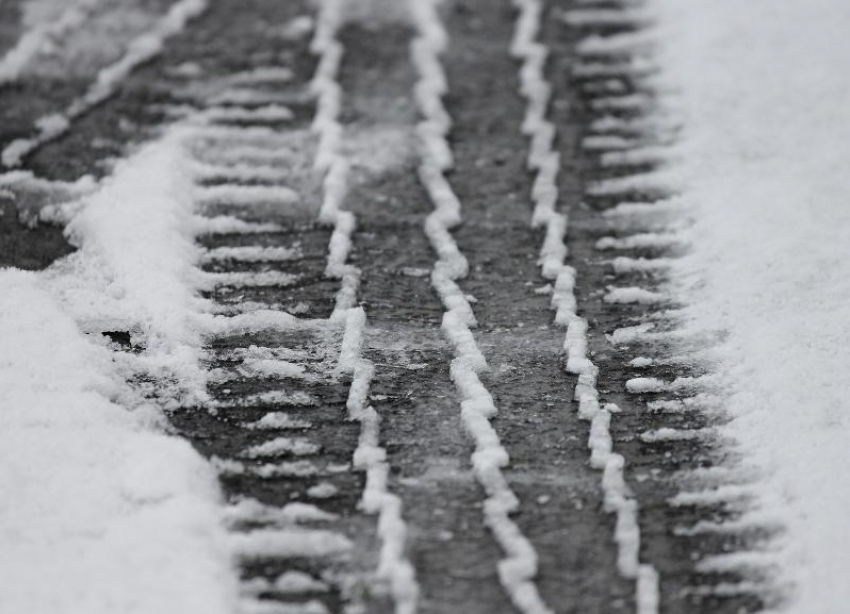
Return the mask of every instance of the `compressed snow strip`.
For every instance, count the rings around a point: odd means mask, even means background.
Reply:
[[[638,193],[673,193],[677,190],[671,173],[663,171],[652,171],[646,173],[634,174],[619,178],[606,179],[590,185],[587,189],[587,193],[594,196],[609,196],[620,197]]]
[[[647,165],[659,165],[669,161],[671,156],[669,149],[660,147],[643,147],[630,150],[604,152],[600,157],[600,163],[605,167],[627,167]]]
[[[325,582],[318,580],[306,573],[294,570],[285,572],[273,581],[260,577],[253,578],[242,583],[241,590],[242,594],[258,595],[262,594],[299,595],[310,593],[326,593],[331,589]]]
[[[238,73],[227,78],[229,82],[236,85],[282,84],[288,83],[292,81],[294,77],[294,73],[290,68],[277,66],[268,66],[264,67],[259,67],[251,70]]]
[[[680,526],[673,529],[674,534],[688,536],[704,534],[728,534],[743,533],[755,530],[763,530],[767,527],[781,528],[781,522],[778,514],[774,512],[759,511],[746,513],[735,520],[728,520],[720,522],[701,520],[692,525],[685,527]]]
[[[652,259],[642,258],[618,257],[611,261],[615,274],[621,275],[638,272],[642,273],[665,272],[671,267],[673,260],[669,258],[656,258]]]
[[[253,144],[246,144],[237,140],[235,142],[229,141],[227,148],[200,148],[194,152],[198,159],[209,164],[230,165],[252,165],[279,166],[284,168],[295,163],[299,154],[288,147],[280,149],[273,149]]]
[[[314,406],[318,405],[318,401],[314,396],[302,391],[288,392],[280,390],[276,390],[247,396],[225,401],[218,401],[214,406],[219,408],[261,406],[267,405],[272,406],[288,405],[295,406]]]
[[[432,272],[431,281],[444,306],[442,331],[454,348],[455,356],[451,364],[451,376],[462,397],[461,416],[465,427],[475,444],[472,462],[474,474],[488,495],[484,503],[485,521],[505,554],[498,567],[500,581],[514,604],[521,612],[546,614],[551,611],[542,600],[533,581],[536,574],[537,558],[533,547],[509,516],[518,508],[518,501],[505,480],[502,469],[510,459],[488,419],[497,412],[490,395],[477,375],[488,367],[469,328],[476,324],[470,301],[455,282],[467,275],[468,265],[449,230],[461,222],[461,204],[443,173],[453,165],[452,150],[446,138],[451,126],[451,118],[441,102],[449,87],[439,58],[449,40],[437,10],[438,0],[413,0],[409,4],[416,34],[410,48],[412,60],[418,76],[414,89],[414,96],[422,118],[417,127],[420,143],[419,178],[435,208],[426,220],[425,231],[438,258]]]
[[[291,177],[291,173],[287,167],[282,165],[267,165],[264,160],[258,160],[252,163],[241,162],[237,163],[218,164],[205,162],[196,162],[193,169],[197,178],[203,180],[222,180],[235,183],[245,183],[254,182],[277,183]]]
[[[609,341],[614,345],[621,345],[633,343],[641,340],[647,333],[655,328],[655,324],[651,323],[643,323],[643,324],[616,329],[613,333],[607,336]]]
[[[651,401],[647,403],[647,409],[652,412],[671,413],[678,413],[690,411],[704,411],[707,409],[705,400],[700,394],[694,397],[686,399],[662,400]]]
[[[245,106],[254,105],[258,107],[272,105],[281,101],[281,95],[279,92],[248,88],[232,88],[224,91],[214,96],[210,99],[210,103],[214,105],[224,105]]]
[[[309,488],[306,494],[310,497],[319,499],[330,498],[337,494],[338,490],[334,485],[328,482],[323,482]]]
[[[364,512],[378,515],[378,535],[382,543],[375,577],[390,584],[396,614],[415,614],[418,605],[419,589],[414,568],[405,555],[407,527],[402,516],[402,503],[399,497],[389,492],[387,485],[389,470],[385,451],[379,444],[379,415],[367,402],[374,366],[360,355],[366,321],[365,310],[355,306],[359,287],[360,269],[347,263],[356,220],[352,213],[341,208],[347,193],[348,162],[341,153],[342,127],[339,120],[342,92],[337,78],[344,49],[336,37],[342,18],[342,0],[324,0],[321,4],[310,49],[320,57],[310,88],[316,98],[316,111],[312,128],[320,136],[313,167],[324,174],[322,203],[319,214],[319,221],[333,226],[325,274],[341,281],[330,320],[343,323],[345,327],[338,365],[339,371],[353,376],[347,403],[348,418],[360,423],[360,434],[353,460],[354,467],[366,471],[366,482],[360,503]]]
[[[95,81],[81,98],[77,99],[61,113],[40,118],[36,123],[38,130],[36,136],[28,139],[17,139],[5,147],[0,155],[0,160],[7,168],[20,165],[23,158],[45,144],[65,134],[70,128],[72,122],[113,95],[122,81],[126,79],[133,70],[157,56],[163,50],[166,39],[182,31],[188,22],[206,10],[208,0],[179,0],[170,6],[167,13],[156,22],[151,30],[130,41],[125,55],[114,63],[100,70]]]
[[[208,206],[215,205],[240,206],[251,206],[264,204],[283,205],[290,205],[300,202],[300,195],[294,190],[285,186],[279,185],[272,186],[256,185],[224,184],[226,185],[206,186],[196,188],[197,197],[199,204]]]
[[[214,458],[211,462],[221,475],[235,476],[240,475],[250,475],[266,479],[271,479],[281,477],[310,477],[318,475],[320,471],[316,465],[309,461],[304,460],[298,461],[286,461],[274,464],[254,465],[248,465],[240,461]]]
[[[576,51],[582,56],[601,56],[606,57],[615,56],[630,56],[653,51],[657,43],[652,33],[645,30],[639,30],[634,32],[630,32],[607,36],[593,35],[583,38],[576,46]]]
[[[339,533],[318,529],[292,528],[281,528],[277,529],[259,529],[244,533],[236,533],[231,535],[229,540],[236,556],[246,560],[292,558],[317,558],[336,557],[350,551],[353,547],[352,542],[345,536]]]
[[[671,392],[692,391],[712,385],[718,380],[713,376],[703,376],[701,377],[679,377],[670,382],[650,377],[641,377],[629,379],[626,383],[626,389],[630,392],[635,393],[658,392]]]
[[[746,574],[750,572],[756,572],[762,575],[768,569],[775,573],[776,561],[776,553],[770,552],[748,551],[708,556],[699,561],[694,568],[700,573],[737,573]]]
[[[575,294],[575,269],[564,264],[568,251],[565,242],[568,218],[555,210],[558,196],[557,175],[560,166],[557,153],[552,150],[555,128],[545,117],[551,88],[543,75],[547,48],[536,42],[544,6],[540,0],[513,0],[519,10],[510,52],[523,61],[520,71],[520,93],[527,99],[527,107],[521,130],[531,138],[528,167],[537,172],[532,191],[534,206],[532,226],[546,225],[546,234],[539,260],[543,276],[555,282],[551,302],[557,325],[568,326],[564,346],[567,351],[567,370],[579,376],[575,392],[580,417],[592,420],[588,443],[591,453],[590,466],[603,471],[602,485],[606,511],[616,514],[615,540],[618,550],[618,569],[621,576],[636,580],[636,601],[639,614],[657,614],[659,601],[658,574],[651,565],[642,564],[639,559],[640,539],[637,504],[630,496],[623,474],[624,458],[612,451],[613,445],[610,430],[611,415],[620,409],[611,403],[600,409],[596,387],[597,368],[587,356],[587,321],[578,316]],[[631,24],[638,22],[638,15],[628,10],[616,11],[582,9],[566,12],[565,19],[570,23],[602,25],[622,24],[625,19]]]
[[[250,263],[267,262],[278,262],[296,260],[302,256],[301,248],[246,246],[244,247],[220,247],[209,250],[203,253],[202,260],[206,262],[233,261]]]
[[[263,504],[253,499],[243,499],[226,508],[226,518],[232,524],[246,523],[287,525],[304,522],[317,522],[332,521],[338,518],[335,514],[328,513],[313,505],[296,502],[287,504],[280,508]]]
[[[324,320],[314,320],[296,317],[288,313],[266,309],[261,309],[226,317],[216,317],[206,322],[207,332],[219,336],[257,333],[266,330],[272,330],[283,331],[324,328],[328,323]]]
[[[640,434],[640,440],[646,443],[651,443],[681,441],[685,441],[703,438],[715,432],[713,429],[685,429],[662,428],[658,429],[645,431]]]
[[[81,25],[97,7],[101,0],[78,0],[63,10],[54,21],[42,21],[23,34],[15,45],[0,58],[0,86],[16,81],[26,69],[30,61],[48,48],[53,40],[59,39],[67,33]]]
[[[599,136],[590,136],[583,138],[581,144],[582,148],[591,151],[599,151],[624,150],[633,148],[635,145],[635,140],[613,135],[603,135]]]
[[[631,9],[577,9],[566,11],[562,16],[563,22],[572,27],[629,27],[634,28],[648,25],[652,23],[652,15],[645,10]]]
[[[756,491],[751,485],[722,485],[716,488],[693,492],[682,492],[669,499],[669,504],[675,507],[686,506],[712,506],[718,504],[729,502],[734,502],[751,499],[756,495]]]
[[[213,217],[195,216],[193,220],[193,224],[195,232],[200,235],[207,234],[213,235],[230,234],[246,234],[269,233],[279,232],[284,229],[279,225],[274,223],[263,223],[247,222],[232,216],[217,216]]]
[[[0,569],[4,579],[2,610],[43,614],[62,612],[157,614],[164,612],[203,612],[229,614],[235,607],[237,588],[220,514],[218,486],[213,472],[185,440],[162,435],[160,412],[144,404],[129,411],[118,400],[134,400],[108,350],[88,340],[61,308],[43,275],[7,269],[0,272],[0,339],[4,348],[0,362],[0,486],[15,504],[0,506],[0,524],[3,528]]]
[[[658,71],[658,65],[642,58],[629,58],[618,62],[597,62],[587,61],[574,64],[571,68],[572,76],[579,78],[629,78],[635,80],[639,80]]]
[[[612,288],[608,290],[603,300],[608,303],[623,304],[654,304],[663,302],[668,299],[664,294],[647,290],[639,287],[622,287],[618,288]]]
[[[599,112],[604,111],[647,112],[651,111],[655,103],[654,99],[650,96],[645,94],[628,94],[630,95],[614,96],[603,98],[597,98],[590,103],[591,108],[595,111]]]
[[[689,587],[683,590],[683,594],[688,596],[707,597],[726,597],[749,596],[756,594],[763,594],[769,590],[767,584],[750,581],[733,582],[724,582],[710,585]]]
[[[255,430],[302,430],[310,428],[312,424],[311,422],[294,418],[290,415],[284,412],[270,412],[257,421],[246,424],[247,428]]]
[[[302,438],[278,437],[264,443],[252,446],[240,453],[239,457],[250,459],[271,458],[283,455],[292,455],[296,456],[313,455],[320,451],[321,446]]]
[[[204,272],[201,277],[204,286],[208,288],[218,288],[225,287],[236,288],[259,287],[284,287],[293,285],[300,279],[300,275],[279,271],[263,271],[259,272]]]
[[[291,109],[285,106],[277,104],[264,105],[264,106],[247,108],[234,106],[228,107],[215,107],[207,109],[202,113],[202,117],[207,120],[214,121],[255,122],[280,122],[292,120],[294,118],[294,114]]]

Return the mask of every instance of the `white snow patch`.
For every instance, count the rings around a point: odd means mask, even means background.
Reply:
[[[162,420],[156,409],[141,404],[131,411],[119,404],[134,400],[107,349],[81,334],[73,320],[64,313],[43,275],[8,270],[0,271],[0,345],[5,348],[0,361],[0,486],[10,504],[0,506],[0,571],[4,579],[3,610],[39,614],[62,612],[160,614],[164,612],[204,612],[226,614],[234,610],[237,589],[219,506],[219,495],[215,474],[187,442],[161,434]]]
[[[850,583],[845,582],[850,562],[850,524],[846,520],[850,502],[850,472],[846,471],[850,423],[846,372],[850,359],[850,207],[850,124],[847,120],[850,74],[840,68],[850,59],[850,5],[843,0],[792,2],[717,0],[653,0],[648,4],[657,17],[658,38],[666,85],[677,91],[672,101],[684,125],[675,168],[686,199],[694,204],[691,255],[674,268],[693,323],[707,331],[724,330],[728,335],[721,348],[729,395],[724,404],[733,420],[721,431],[738,440],[741,452],[767,475],[755,503],[765,506],[773,495],[787,530],[779,540],[782,549],[769,555],[781,568],[779,585],[796,587],[796,594],[782,610],[788,614],[845,611],[850,600]]]

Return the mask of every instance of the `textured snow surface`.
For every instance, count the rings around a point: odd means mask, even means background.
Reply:
[[[0,573],[4,577],[0,613],[133,613],[232,612],[236,606],[236,575],[224,526],[217,475],[186,441],[165,435],[161,409],[147,404],[123,382],[136,373],[178,378],[191,399],[204,394],[204,380],[198,362],[203,341],[205,303],[195,296],[203,280],[194,265],[199,256],[193,241],[197,221],[192,212],[191,175],[186,169],[180,130],[131,154],[101,185],[67,208],[67,232],[79,249],[40,273],[0,269],[0,491],[7,495],[0,507]],[[127,331],[139,353],[115,352],[102,332]]]
[[[850,77],[850,5],[844,0],[775,1],[769,0],[654,0],[666,80],[678,91],[673,101],[685,125],[676,172],[696,212],[691,255],[676,267],[676,276],[691,298],[690,317],[707,330],[723,330],[730,333],[722,348],[730,395],[727,406],[734,419],[724,430],[738,439],[748,457],[769,473],[761,488],[763,501],[780,500],[776,509],[788,528],[777,556],[785,586],[796,586],[786,611],[796,614],[838,614],[849,611],[850,585],[846,580],[850,562],[850,472],[846,471],[850,447],[850,390],[846,376],[850,358]]]
[[[225,614],[234,610],[236,601],[235,576],[223,526],[216,475],[186,441],[160,434],[159,413],[153,408],[137,404],[132,412],[116,402],[131,400],[108,350],[83,336],[38,275],[9,269],[0,271],[0,492],[5,493],[0,509],[0,574],[3,578],[0,606],[1,613],[174,614],[197,612]]]
[[[190,175],[182,146],[182,133],[178,130],[140,150],[117,166],[115,171],[92,196],[85,200],[83,208],[70,221],[66,231],[80,250],[56,263],[46,274],[65,309],[86,331],[130,331],[134,344],[146,348],[139,365],[160,375],[174,373],[190,395],[204,395],[204,377],[197,364],[203,342],[201,316],[207,305],[194,292],[203,284],[203,277],[195,267],[200,252],[194,243],[195,223]]]

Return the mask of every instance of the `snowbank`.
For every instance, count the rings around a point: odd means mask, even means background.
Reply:
[[[0,509],[0,578],[0,612],[112,614],[116,612],[155,614],[196,612],[228,614],[234,610],[236,587],[224,532],[215,473],[185,441],[157,433],[157,411],[142,406],[131,412],[112,400],[128,395],[115,371],[110,351],[85,338],[36,274],[8,270],[0,271],[0,493],[4,494]]]
[[[675,267],[675,274],[690,300],[689,314],[700,328],[728,331],[722,368],[731,385],[728,408],[735,420],[725,430],[739,440],[747,457],[769,472],[762,500],[789,528],[777,556],[785,582],[797,590],[786,610],[795,614],[842,614],[850,602],[850,585],[845,581],[850,564],[850,472],[846,470],[850,440],[850,387],[845,376],[850,362],[850,78],[850,5],[844,0],[811,0],[804,2],[762,0],[653,0],[666,82],[675,92],[669,100],[685,126],[676,166],[687,199],[697,208],[692,255]]]
[[[155,381],[169,380],[158,400],[175,406],[205,395],[205,379],[200,365],[207,304],[196,296],[206,279],[197,269],[193,185],[184,148],[184,133],[176,129],[118,164],[113,174],[80,202],[64,207],[69,220],[67,231],[79,250],[40,273],[0,269],[0,491],[5,495],[0,507],[0,613],[111,614],[115,612],[147,614],[232,613],[236,609],[237,575],[226,535],[216,472],[185,440],[165,435],[161,410],[146,403],[125,383],[135,375],[152,375]],[[115,352],[102,332],[130,332],[134,352]]]

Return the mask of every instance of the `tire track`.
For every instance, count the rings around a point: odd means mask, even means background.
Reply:
[[[677,317],[676,306],[666,285],[666,270],[687,248],[687,205],[678,199],[664,164],[678,128],[667,113],[656,89],[651,18],[640,2],[611,1],[566,5],[558,20],[553,20],[543,36],[557,52],[560,64],[551,72],[555,90],[583,125],[577,136],[560,149],[581,151],[580,184],[562,179],[561,189],[579,196],[588,206],[575,208],[568,236],[574,261],[588,263],[576,280],[579,308],[591,324],[587,350],[600,368],[598,386],[603,398],[621,408],[610,428],[614,443],[631,467],[629,485],[641,502],[641,554],[656,565],[662,577],[660,607],[661,611],[718,612],[748,612],[762,610],[766,572],[749,553],[762,547],[776,530],[746,515],[747,484],[755,478],[714,435],[711,427],[724,419],[718,395],[705,367],[713,340],[693,338]],[[555,120],[572,120],[556,105]]]
[[[509,457],[490,421],[497,412],[492,396],[478,376],[489,368],[470,329],[477,325],[470,303],[456,282],[468,274],[468,264],[449,230],[461,223],[461,204],[445,177],[444,172],[453,166],[453,155],[446,139],[452,120],[443,106],[442,97],[449,92],[440,57],[449,41],[436,8],[436,2],[410,4],[418,36],[411,45],[412,57],[420,78],[413,91],[424,120],[418,125],[422,154],[419,172],[420,179],[434,205],[434,211],[425,221],[425,231],[438,258],[431,273],[431,283],[440,296],[445,310],[442,325],[443,332],[453,347],[455,356],[451,365],[451,376],[461,396],[461,414],[464,426],[475,443],[475,450],[471,458],[474,473],[487,494],[484,505],[485,522],[505,554],[498,564],[500,582],[516,608],[522,612],[543,614],[551,611],[541,598],[534,580],[537,573],[537,552],[510,516],[519,510],[519,501],[506,480],[503,470],[509,463]]]

